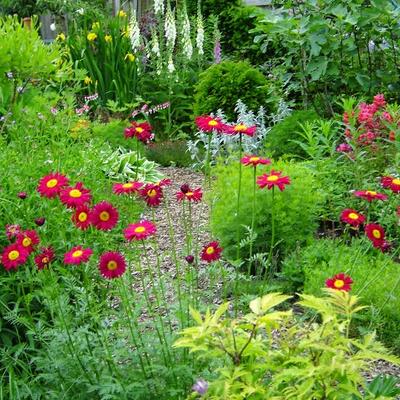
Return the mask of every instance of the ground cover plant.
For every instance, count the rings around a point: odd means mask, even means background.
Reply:
[[[35,16],[30,25],[16,17],[0,16],[0,30],[6,39],[0,41],[0,161],[2,176],[0,187],[0,399],[123,399],[127,400],[240,399],[396,399],[400,393],[399,304],[400,300],[399,239],[400,210],[399,139],[400,117],[395,85],[397,48],[396,6],[375,1],[365,4],[271,2],[272,6],[262,11],[239,2],[153,0],[148,9],[100,8],[100,3],[39,1],[20,6],[21,16],[35,8],[50,11],[55,41],[44,45]],[[338,78],[334,73],[339,61],[348,64]],[[260,65],[260,51],[268,52],[268,61]]]

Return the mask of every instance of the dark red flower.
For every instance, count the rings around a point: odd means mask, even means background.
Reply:
[[[147,205],[151,207],[155,207],[160,205],[163,198],[162,186],[155,184],[146,184],[140,191],[140,196],[146,201]]]
[[[343,273],[339,273],[333,277],[326,280],[325,284],[327,288],[329,288],[337,290],[345,291],[347,292],[351,290],[351,286],[353,282],[353,281],[350,276],[346,275]]]
[[[365,232],[367,236],[373,243],[374,247],[379,247],[384,243],[385,239],[385,232],[382,226],[378,224],[372,223],[365,225]]]
[[[214,118],[210,116],[198,116],[195,120],[197,127],[204,132],[209,133],[213,132],[214,131],[219,133],[224,132],[226,132],[230,129],[227,125],[222,122],[220,118]]]
[[[385,176],[381,178],[381,183],[384,188],[389,188],[392,192],[396,193],[400,193],[400,179],[390,176]]]
[[[1,257],[1,262],[6,270],[15,269],[20,265],[24,264],[28,260],[29,254],[26,249],[22,247],[16,243],[14,243],[4,248]]]
[[[60,199],[62,203],[71,208],[76,208],[84,205],[90,203],[92,196],[90,190],[85,188],[84,187],[82,182],[78,182],[75,186],[71,187],[67,187],[61,190],[60,195]]]
[[[38,217],[40,218],[36,218],[34,221],[37,226],[43,226],[46,220],[44,217]]]
[[[19,192],[18,195],[19,198],[23,200],[27,198],[27,193],[25,192]]]
[[[387,199],[387,196],[384,194],[379,193],[375,191],[369,190],[365,190],[367,191],[355,191],[353,194],[357,197],[363,198],[369,202],[371,202],[374,200],[382,200],[382,201]]]
[[[27,231],[23,231],[17,235],[17,243],[20,247],[24,248],[27,252],[29,254],[33,252],[35,247],[40,241],[39,237],[36,231],[32,230],[25,230]]]
[[[91,223],[96,229],[103,230],[110,230],[114,228],[118,222],[119,216],[118,210],[111,204],[106,201],[102,201],[94,206],[91,211],[90,215],[90,219]]]
[[[54,250],[50,247],[46,247],[48,248],[42,248],[40,253],[39,254],[35,256],[34,260],[39,270],[41,270],[47,267],[54,259]]]
[[[365,219],[365,217],[361,214],[355,210],[351,209],[347,209],[343,210],[340,217],[342,221],[346,223],[356,227],[364,223]]]
[[[281,176],[282,172],[273,170],[268,174],[264,174],[261,176],[257,177],[257,184],[261,189],[266,187],[270,190],[275,186],[277,186],[281,192],[285,189],[285,186],[290,184],[290,178],[287,176]]]
[[[201,259],[206,262],[210,263],[217,260],[221,258],[222,249],[217,241],[214,241],[209,243],[204,246],[201,252]]]
[[[176,193],[177,200],[180,201],[186,200],[197,203],[201,201],[203,194],[201,190],[201,188],[193,189],[193,190],[189,188],[189,190],[185,192],[180,191]]]

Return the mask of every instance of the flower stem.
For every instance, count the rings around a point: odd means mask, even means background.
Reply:
[[[275,193],[275,188],[273,185],[272,190],[272,194],[271,215],[271,239],[270,250],[267,262],[266,269],[264,275],[264,285],[267,278],[267,269],[272,263],[274,247],[275,237],[275,217],[274,213]]]
[[[249,259],[248,272],[248,276],[250,276],[251,272],[252,265],[253,245],[254,230],[255,222],[255,217],[256,197],[256,167],[254,164],[253,171],[253,194],[252,209],[251,230],[251,236],[249,252]]]
[[[240,223],[239,225],[240,219],[240,215],[239,217],[240,209],[241,188],[242,178],[242,164],[240,160],[241,160],[242,152],[242,135],[240,132],[239,139],[239,171],[238,188],[237,205],[236,214],[236,218],[237,232],[236,230],[237,238],[237,250],[236,259],[239,260],[240,256]]]
[[[211,169],[210,165],[211,161],[211,138],[212,140],[211,132],[208,136],[208,140],[207,151],[205,169],[206,179],[208,188],[211,188],[211,176],[210,178],[211,173]]]

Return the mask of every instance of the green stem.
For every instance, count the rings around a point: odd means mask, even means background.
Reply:
[[[212,135],[213,134],[209,133],[208,138],[207,152],[206,159],[205,172],[206,176],[207,186],[209,188],[211,188],[211,176],[210,178],[211,172],[210,164],[211,162],[211,143]]]
[[[237,250],[236,259],[239,260],[240,256],[240,202],[241,194],[242,172],[242,165],[241,161],[242,153],[242,135],[240,132],[239,137],[239,169],[238,190],[237,202],[236,215],[236,224],[237,232],[236,230],[237,240]]]
[[[253,171],[253,194],[252,209],[251,230],[251,237],[249,253],[249,258],[248,275],[250,278],[252,264],[253,246],[254,227],[255,225],[255,217],[256,197],[256,167],[254,164]]]
[[[275,192],[275,188],[273,185],[272,190],[272,194],[271,215],[271,241],[270,250],[267,262],[266,269],[264,275],[264,285],[267,278],[267,269],[271,263],[272,266],[273,253],[274,249],[275,233],[275,217],[274,212]]]

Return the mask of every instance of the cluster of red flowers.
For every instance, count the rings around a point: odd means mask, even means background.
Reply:
[[[154,138],[154,134],[152,132],[152,126],[147,122],[140,122],[132,121],[131,126],[125,129],[124,134],[125,138],[132,138],[134,137],[145,144],[147,144]]]
[[[220,118],[216,117],[215,118],[208,115],[204,115],[196,117],[195,121],[198,128],[202,131],[208,133],[214,133],[212,132],[230,134],[228,135],[243,134],[252,137],[256,131],[256,126],[248,126],[242,123],[239,123],[235,125],[230,125],[223,122]]]
[[[337,148],[337,152],[351,153],[356,146],[366,147],[370,145],[372,149],[376,148],[377,142],[381,139],[395,141],[395,133],[400,125],[400,121],[397,115],[393,115],[388,111],[386,102],[383,94],[377,94],[374,98],[372,104],[362,103],[354,110],[343,113],[343,121],[345,125],[345,136],[347,143],[340,144]]]

